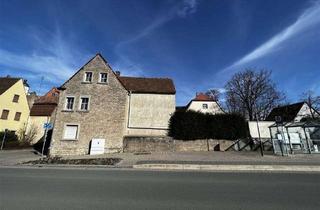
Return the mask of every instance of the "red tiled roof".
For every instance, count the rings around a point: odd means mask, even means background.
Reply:
[[[0,95],[4,93],[6,91],[17,82],[21,79],[19,78],[3,77],[1,77],[0,80]]]
[[[126,89],[135,93],[146,93],[167,94],[175,94],[176,92],[174,84],[172,80],[168,78],[149,78],[133,77],[129,77],[119,76],[118,78],[119,80]]]
[[[30,112],[30,116],[51,116],[57,105],[55,104],[34,104],[31,109]]]
[[[42,96],[36,100],[35,99],[35,104],[58,104],[59,94],[60,93],[58,89],[54,87],[52,89],[43,96]]]
[[[53,88],[43,96],[42,96],[36,100],[32,107],[30,111],[30,116],[51,116],[56,107],[58,103],[59,97],[59,91],[56,87]]]
[[[197,93],[195,99],[194,97],[193,101],[215,101],[213,98],[203,93]]]

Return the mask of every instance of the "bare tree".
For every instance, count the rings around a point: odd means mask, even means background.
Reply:
[[[309,91],[303,93],[301,97],[301,100],[307,103],[308,106],[310,110],[312,119],[314,119],[318,116],[317,111],[319,114],[320,110],[320,96],[317,96],[313,91],[309,90]]]
[[[218,101],[220,99],[221,93],[219,89],[209,89],[205,94],[216,101]]]
[[[236,112],[241,114],[250,120],[254,120],[257,116],[260,120],[265,118],[274,107],[278,106],[281,101],[285,98],[284,94],[276,90],[275,84],[271,81],[271,71],[265,70],[246,69],[245,71],[234,74],[232,78],[228,82],[225,87],[226,91],[226,101],[228,109],[232,112]]]

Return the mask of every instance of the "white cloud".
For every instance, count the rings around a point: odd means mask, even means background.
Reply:
[[[180,17],[184,18],[185,17],[196,12],[197,10],[197,4],[198,4],[197,0],[184,0],[180,7],[177,11],[177,15]]]
[[[38,31],[38,30],[34,28],[26,33],[32,34],[29,41],[32,45],[32,49],[31,52],[25,53],[18,53],[12,50],[4,49],[0,47],[0,65],[6,69],[6,72],[17,74],[17,70],[20,75],[27,75],[31,78],[44,76],[45,80],[60,84],[77,70],[79,59],[82,61],[86,54],[76,48],[67,40],[63,39],[63,36],[58,29],[53,33],[50,34]]]
[[[268,54],[273,52],[279,48],[285,41],[293,37],[307,29],[320,23],[320,1],[317,1],[309,8],[305,10],[293,24],[289,26],[279,33],[274,36],[263,44],[228,67],[224,70],[230,69],[234,67],[239,66],[252,61],[260,58]]]
[[[135,64],[136,62],[131,61],[128,55],[125,55],[124,49],[133,43],[151,34],[155,30],[176,17],[181,18],[185,18],[190,15],[197,11],[198,0],[185,0],[175,5],[168,11],[159,16],[152,22],[144,28],[139,32],[128,39],[118,43],[115,48],[115,52],[119,58],[115,66],[121,70],[124,69],[127,74],[127,71],[130,75],[135,74],[142,74],[143,72],[140,65]],[[139,70],[134,70],[135,67],[139,67]]]

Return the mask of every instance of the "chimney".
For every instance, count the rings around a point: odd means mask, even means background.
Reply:
[[[119,71],[115,71],[115,74],[118,76],[120,76],[121,72]]]

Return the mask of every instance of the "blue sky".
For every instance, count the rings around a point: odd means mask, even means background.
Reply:
[[[174,80],[177,91],[177,105],[184,105],[198,92],[213,88],[222,88],[231,75],[248,67],[273,70],[272,76],[279,89],[285,93],[291,102],[298,101],[303,91],[312,90],[320,95],[320,1],[286,0],[183,0],[179,1],[169,0],[128,0],[124,1],[112,0],[62,1],[36,0],[28,1],[0,0],[0,75],[9,75],[23,77],[29,80],[32,90],[39,91],[41,76],[45,79],[40,92],[45,92],[53,86],[59,86],[97,52],[101,52],[114,70],[120,70],[123,75],[153,77],[169,77]]]

